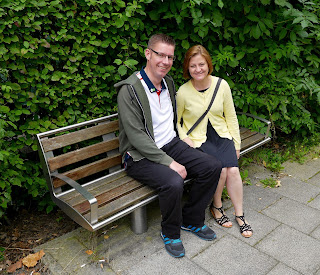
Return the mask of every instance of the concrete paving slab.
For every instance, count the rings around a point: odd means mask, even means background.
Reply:
[[[248,178],[250,181],[252,185],[259,184],[260,182],[260,180],[272,177],[273,175],[273,173],[269,170],[268,170],[264,167],[260,165],[254,164],[250,164],[250,165],[242,169],[244,169],[248,171]]]
[[[152,255],[151,255],[142,261],[133,266],[119,274],[123,275],[146,275],[155,274],[159,275],[166,274],[184,275],[188,274],[193,275],[208,275],[210,274],[201,267],[192,261],[187,257],[177,259],[172,257],[163,249]]]
[[[234,275],[243,274],[267,274],[278,262],[274,259],[245,243],[231,236],[225,236],[214,245],[212,245],[207,249],[192,259],[194,262],[206,270],[211,274],[222,274],[227,275],[236,274]]]
[[[233,212],[229,210],[226,211],[227,216],[230,218],[233,223],[232,228],[224,228],[225,232],[239,239],[244,242],[253,246],[259,242],[273,230],[281,224],[277,221],[249,208],[245,210],[245,216],[248,223],[252,226],[253,232],[252,237],[248,238],[243,237],[240,233],[239,227],[235,219]]]
[[[260,183],[259,187],[255,185],[248,186],[244,186],[244,191],[243,200],[244,210],[246,213],[246,209],[250,208],[255,210],[259,212],[260,211],[273,204],[281,198],[284,197],[280,194],[278,194],[273,192],[268,188],[263,188]]]
[[[320,193],[317,197],[313,198],[311,198],[307,205],[309,206],[317,209],[320,210]]]
[[[316,197],[320,194],[320,187],[315,186],[292,177],[286,177],[281,180],[281,187],[277,188],[273,188],[270,190],[281,195],[303,203],[306,204],[311,200]]]
[[[319,187],[320,187],[320,172],[318,173],[306,181],[307,183],[315,185]]]
[[[55,274],[63,274],[65,273],[70,274],[80,268],[85,263],[90,262],[91,256],[85,253],[88,248],[79,243],[75,236],[81,229],[76,229],[76,230],[44,244],[36,248],[36,251],[43,249],[46,254],[42,261],[46,264],[50,263],[49,270]],[[54,262],[54,266],[50,265]]]
[[[274,267],[267,275],[298,275],[303,274],[281,263],[280,263]]]
[[[304,274],[314,274],[315,271],[319,269],[320,265],[320,242],[311,237],[285,225],[281,225],[272,232],[263,240],[258,244],[255,247],[261,251],[269,255],[288,266]]]
[[[214,230],[217,235],[216,239],[212,241],[206,241],[202,240],[198,237],[192,233],[186,231],[182,231],[181,234],[181,239],[185,248],[187,258],[192,258],[208,248],[209,246],[214,245],[215,245],[217,241],[218,241],[226,235],[226,233],[220,228],[216,225],[212,225],[213,221],[209,221],[205,223],[213,230]]]
[[[284,163],[283,164],[283,168],[284,166],[283,172],[288,174],[303,181],[305,181],[311,178],[319,172],[320,162],[320,158],[316,158],[318,159],[313,159],[303,164],[300,164],[296,162],[292,162],[288,161]]]
[[[309,234],[320,224],[320,212],[313,208],[304,205],[293,200],[287,198],[283,198],[277,202],[277,203],[262,211],[262,213],[280,222],[288,225],[304,233]]]
[[[320,226],[319,226],[309,235],[311,236],[319,240],[320,240]]]

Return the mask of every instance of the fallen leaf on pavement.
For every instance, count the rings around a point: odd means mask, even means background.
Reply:
[[[45,254],[43,250],[41,250],[38,252],[33,254],[29,254],[29,255],[22,259],[22,262],[25,266],[30,267],[34,267],[38,262]]]
[[[279,180],[276,181],[277,183],[275,187],[281,187],[281,181]]]
[[[87,249],[86,254],[91,255],[93,254],[93,251],[92,250],[88,250]]]
[[[15,263],[10,265],[7,269],[8,274],[9,273],[12,273],[16,271],[16,270],[21,268],[22,266],[22,259],[19,260],[19,261]]]
[[[267,165],[266,162],[263,160],[263,165],[266,169]]]

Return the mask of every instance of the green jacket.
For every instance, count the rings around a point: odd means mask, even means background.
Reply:
[[[135,72],[125,80],[119,82],[114,85],[118,92],[117,103],[118,101],[119,131],[120,152],[124,161],[124,158],[127,151],[130,154],[134,161],[137,161],[146,158],[151,161],[168,166],[172,163],[173,159],[155,145],[151,112],[148,98],[142,85]],[[175,94],[176,92],[173,80],[169,75],[164,77],[168,87],[174,112],[174,126],[176,130],[176,111]]]

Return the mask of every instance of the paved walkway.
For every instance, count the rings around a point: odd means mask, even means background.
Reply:
[[[235,222],[233,228],[227,229],[218,226],[207,210],[206,223],[217,232],[217,239],[211,242],[201,240],[192,234],[183,231],[181,236],[186,252],[186,257],[176,259],[168,255],[160,238],[160,214],[157,201],[148,207],[148,231],[140,235],[133,234],[130,229],[130,222],[128,216],[94,234],[80,228],[63,236],[38,247],[37,251],[43,248],[46,254],[43,258],[44,263],[48,266],[52,274],[124,274],[132,275],[155,274],[172,274],[179,275],[194,274],[198,275],[219,274],[266,274],[270,275],[307,274],[320,275],[320,159],[318,153],[318,158],[311,158],[302,165],[289,162],[285,163],[281,181],[281,186],[277,188],[264,188],[259,180],[269,178],[273,175],[261,166],[250,165],[248,169],[252,185],[244,187],[244,195],[245,213],[254,230],[253,237],[246,239],[240,235],[239,228]],[[231,202],[227,200],[224,204],[228,217],[234,218]],[[87,249],[94,251],[92,255],[86,254]]]

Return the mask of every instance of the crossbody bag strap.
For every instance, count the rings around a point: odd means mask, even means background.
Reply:
[[[214,91],[211,101],[207,109],[202,115],[189,130],[187,133],[188,136],[198,125],[206,115],[209,111],[213,103],[216,96],[218,90],[220,86],[220,84],[222,80],[223,79],[219,78]]]

